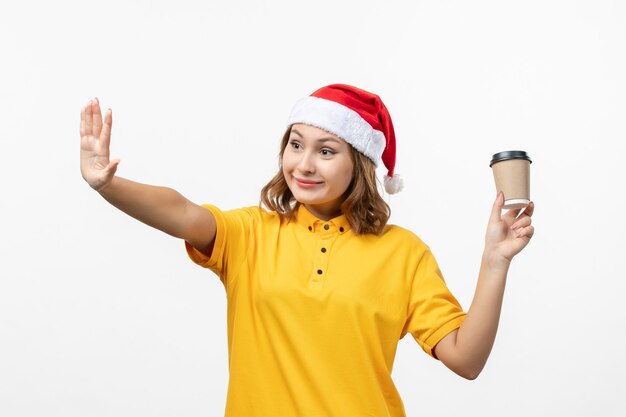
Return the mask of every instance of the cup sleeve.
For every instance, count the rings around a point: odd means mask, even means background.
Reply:
[[[425,352],[434,357],[433,349],[439,341],[451,332],[460,327],[464,320],[466,315],[459,303],[449,290],[444,280],[441,272],[431,251],[427,248],[417,265],[412,284],[408,308],[408,314],[402,334],[410,333]]]

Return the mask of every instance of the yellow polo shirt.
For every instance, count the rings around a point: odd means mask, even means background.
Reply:
[[[391,377],[397,342],[409,332],[428,354],[443,337],[461,325],[466,315],[446,286],[434,258],[429,249],[417,236],[403,228],[389,225],[381,236],[353,234],[345,215],[325,222],[315,217],[303,206],[299,206],[295,219],[282,221],[276,213],[255,207],[226,211],[207,205],[217,220],[217,232],[212,256],[208,258],[186,244],[188,254],[193,261],[214,271],[224,284],[227,295],[227,321],[230,377],[225,413],[226,417],[329,417],[366,416],[370,417],[405,416],[404,406]]]

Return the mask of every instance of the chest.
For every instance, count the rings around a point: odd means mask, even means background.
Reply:
[[[374,240],[356,239],[349,234],[329,233],[295,234],[287,236],[278,235],[253,246],[248,261],[246,279],[238,281],[238,292],[260,316],[279,317],[310,324],[312,320],[326,326],[335,326],[344,323],[360,326],[374,326],[390,330],[400,328],[405,321],[413,268],[407,254],[396,248]]]

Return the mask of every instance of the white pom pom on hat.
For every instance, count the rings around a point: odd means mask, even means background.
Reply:
[[[399,176],[394,174],[396,154],[396,145],[394,127],[388,111],[379,96],[356,87],[344,84],[332,84],[319,89],[307,97],[300,99],[295,105],[288,119],[288,126],[297,123],[303,123],[320,128],[340,137],[350,144],[357,150],[372,160],[376,166],[381,159],[388,172],[384,179],[384,188],[387,193],[392,194],[399,192],[403,187],[403,181]]]

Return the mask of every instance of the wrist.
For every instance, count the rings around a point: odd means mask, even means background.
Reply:
[[[108,190],[111,186],[115,179],[115,175],[110,180],[96,187],[93,187],[95,191],[99,193],[104,197],[105,197]]]
[[[491,269],[495,269],[500,270],[506,273],[508,271],[511,261],[512,260],[503,256],[497,251],[486,248],[485,249],[482,256],[482,261],[485,265]]]

